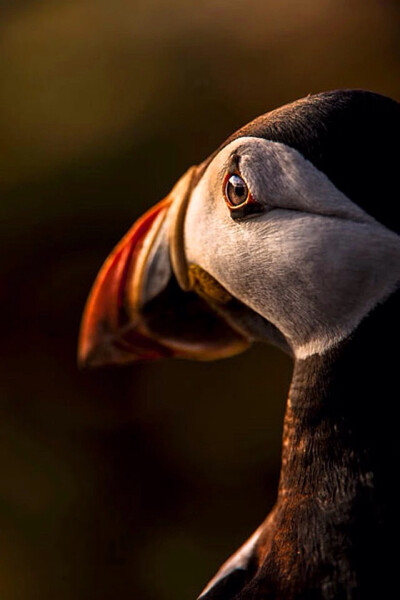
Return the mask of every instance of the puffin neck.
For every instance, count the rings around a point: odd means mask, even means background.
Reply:
[[[384,302],[376,307],[361,323],[351,336],[334,348],[321,355],[317,354],[296,362],[289,394],[285,423],[284,440],[284,458],[289,453],[285,448],[300,450],[294,455],[302,455],[307,463],[312,459],[323,465],[324,458],[329,459],[329,465],[338,467],[336,460],[343,464],[345,448],[352,449],[358,468],[373,468],[379,473],[385,466],[388,456],[385,461],[383,451],[392,440],[388,439],[388,419],[397,386],[397,366],[396,337],[398,333],[400,288]],[[304,477],[312,486],[313,491],[318,481],[310,481],[312,473],[304,473]]]
[[[351,337],[323,355],[316,355],[296,362],[285,416],[281,473],[277,503],[272,513],[272,523],[260,548],[260,574],[269,581],[268,591],[272,590],[283,599],[314,597],[308,595],[315,586],[316,598],[369,598],[372,591],[382,591],[382,585],[389,585],[390,541],[397,501],[391,489],[391,482],[395,471],[395,420],[390,414],[397,378],[395,354],[388,344],[388,339],[398,332],[398,303],[400,295],[398,291],[365,318]]]

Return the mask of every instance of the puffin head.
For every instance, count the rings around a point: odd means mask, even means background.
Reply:
[[[79,346],[79,362],[90,366],[169,356],[206,360],[224,357],[243,351],[255,340],[272,342],[299,359],[324,351],[348,337],[370,310],[392,292],[400,279],[400,258],[399,217],[393,191],[397,188],[395,147],[400,139],[400,105],[393,100],[373,93],[357,90],[339,90],[309,96],[261,116],[235,133],[203,163],[188,170],[166,197],[135,223],[104,263],[95,282],[83,316]]]

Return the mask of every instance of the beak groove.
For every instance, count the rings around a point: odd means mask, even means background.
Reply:
[[[196,172],[196,167],[192,166],[178,182],[171,192],[172,196],[176,198],[171,207],[170,212],[170,234],[169,238],[170,246],[170,256],[173,270],[177,280],[182,290],[189,291],[192,287],[189,275],[189,271],[184,249],[184,220],[193,185]]]

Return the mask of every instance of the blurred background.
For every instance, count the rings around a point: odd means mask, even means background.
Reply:
[[[292,362],[276,349],[258,346],[242,356],[210,364],[168,361],[88,373],[78,372],[75,355],[80,316],[92,282],[105,257],[138,215],[165,195],[185,169],[201,161],[234,130],[259,114],[312,92],[341,87],[363,87],[400,99],[400,4],[375,0],[265,0],[261,1],[211,0],[193,3],[182,0],[17,0],[0,5],[0,122],[1,248],[0,443],[0,593],[2,600],[65,599],[110,599],[173,600],[194,599],[219,566],[256,528],[274,503],[279,468],[282,421]]]

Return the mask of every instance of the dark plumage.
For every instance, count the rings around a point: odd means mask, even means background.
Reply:
[[[400,104],[390,98],[371,92],[360,90],[337,90],[311,95],[261,116],[240,129],[226,140],[222,147],[239,137],[250,136],[281,142],[297,150],[320,170],[327,175],[334,185],[372,216],[396,232],[400,232],[400,212],[396,195],[400,137]]]
[[[398,495],[396,491],[398,463],[398,426],[396,417],[398,355],[388,343],[393,331],[399,331],[398,291],[384,304],[376,308],[351,337],[323,355],[315,355],[297,363],[293,375],[284,425],[282,466],[277,502],[270,515],[247,569],[235,571],[213,588],[202,600],[321,600],[389,598],[395,595],[398,583],[397,567]]]

